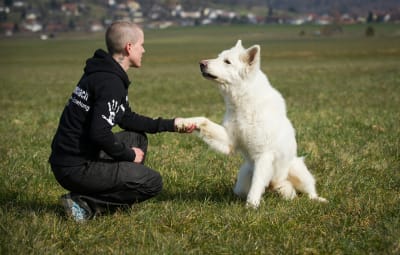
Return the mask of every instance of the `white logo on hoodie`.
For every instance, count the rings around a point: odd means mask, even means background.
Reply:
[[[114,126],[115,124],[115,118],[117,114],[120,109],[120,106],[118,105],[118,101],[117,101],[113,99],[111,102],[108,102],[109,116],[107,117],[104,115],[102,115],[102,118],[106,120],[111,126]]]

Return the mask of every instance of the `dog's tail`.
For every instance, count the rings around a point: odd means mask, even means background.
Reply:
[[[304,157],[297,157],[292,160],[289,171],[288,179],[292,184],[297,191],[307,194],[309,198],[320,202],[328,202],[324,197],[319,197],[316,191],[315,184],[315,179],[309,171],[307,167],[304,162]]]

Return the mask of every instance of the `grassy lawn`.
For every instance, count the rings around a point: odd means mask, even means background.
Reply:
[[[56,182],[47,162],[51,142],[63,107],[81,75],[85,61],[98,48],[104,48],[103,35],[79,35],[72,37],[61,36],[53,40],[43,41],[28,38],[0,39],[0,254],[400,254],[400,25],[375,26],[375,37],[366,38],[364,34],[366,25],[343,27],[343,33],[322,37],[312,35],[319,27],[256,26],[183,28],[145,31],[145,54],[142,69],[129,72],[133,85],[130,89],[130,102],[135,111],[153,117],[184,117],[204,115],[220,123],[224,110],[224,105],[215,85],[200,76],[198,64],[199,60],[215,57],[220,51],[234,45],[237,39],[242,39],[244,46],[261,45],[262,67],[272,83],[287,100],[288,114],[296,128],[300,155],[306,156],[306,162],[317,180],[317,190],[330,201],[327,205],[315,203],[302,196],[292,201],[285,201],[274,193],[266,193],[258,210],[246,209],[243,202],[233,195],[232,189],[241,159],[239,155],[228,157],[215,153],[193,135],[166,133],[149,136],[150,142],[147,164],[161,172],[164,179],[164,191],[156,198],[134,206],[128,210],[105,216],[83,224],[78,224],[65,218],[57,198],[66,192]],[[301,29],[306,33],[299,37]]]

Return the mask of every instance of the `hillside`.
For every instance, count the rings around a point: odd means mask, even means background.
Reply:
[[[22,32],[33,32],[56,33],[68,31],[101,31],[114,20],[121,19],[131,20],[150,28],[163,28],[171,26],[188,26],[218,24],[253,24],[276,23],[282,24],[286,23],[299,25],[305,23],[326,24],[337,23],[384,22],[400,22],[400,4],[398,0],[377,1],[373,0],[242,0],[210,0],[206,1],[182,0],[109,0],[98,1],[92,0],[87,1],[79,0],[4,0],[0,7],[0,32],[6,35],[11,35]]]
[[[212,1],[202,1],[203,3],[216,4],[220,4],[228,6],[236,5],[253,6],[255,5],[260,6],[269,6],[275,9],[299,12],[301,13],[314,12],[321,14],[326,13],[330,13],[334,11],[360,14],[365,14],[372,10],[387,11],[400,8],[400,2],[397,0],[335,0],[247,0],[216,0]],[[184,2],[190,2],[190,5],[195,5],[195,1],[181,1]],[[138,2],[144,2],[143,0]]]

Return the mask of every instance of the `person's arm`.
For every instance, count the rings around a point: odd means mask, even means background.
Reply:
[[[174,132],[175,130],[174,119],[164,119],[160,117],[155,119],[145,116],[136,113],[131,111],[129,106],[125,111],[125,113],[119,125],[121,128],[130,131],[150,133],[169,132]]]
[[[115,160],[134,162],[136,156],[135,151],[117,140],[112,131],[112,129],[115,124],[116,119],[115,118],[117,114],[121,111],[120,106],[121,102],[119,102],[123,95],[123,90],[118,90],[118,87],[110,89],[106,82],[113,82],[112,81],[104,81],[100,84],[97,84],[93,106],[89,134],[91,141],[97,145],[97,146]]]
[[[181,118],[170,119],[166,119],[160,118],[154,119],[132,112],[130,108],[125,112],[122,122],[119,125],[122,129],[139,132],[151,133],[166,132],[164,131],[172,132],[187,133],[191,133],[197,128],[194,124],[190,126],[181,126],[179,125]]]

